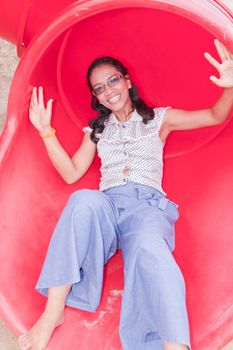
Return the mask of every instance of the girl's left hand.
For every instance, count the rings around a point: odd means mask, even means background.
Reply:
[[[220,63],[216,60],[208,53],[206,52],[204,55],[207,60],[218,70],[220,77],[218,78],[214,76],[210,76],[210,80],[215,84],[220,87],[225,88],[232,88],[233,86],[233,54],[225,47],[223,43],[216,39],[215,38],[214,43],[222,63]]]

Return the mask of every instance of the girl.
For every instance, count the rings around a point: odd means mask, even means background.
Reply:
[[[42,87],[33,88],[30,107],[30,120],[41,136],[53,165],[65,181],[70,184],[81,178],[90,166],[97,150],[101,160],[101,177],[99,190],[80,190],[72,194],[60,218],[52,237],[44,265],[36,289],[48,297],[44,312],[36,323],[28,333],[19,337],[20,347],[24,350],[41,350],[45,348],[55,328],[62,323],[65,304],[82,310],[95,311],[99,304],[101,295],[104,265],[121,247],[124,263],[124,290],[121,310],[120,327],[120,336],[123,350],[182,350],[191,349],[187,314],[185,302],[185,287],[182,274],[172,255],[174,248],[174,225],[179,216],[176,204],[167,199],[162,187],[163,163],[162,158],[165,141],[171,131],[199,128],[218,124],[226,120],[233,108],[233,56],[221,42],[215,39],[215,45],[222,63],[217,62],[210,54],[205,53],[205,57],[219,72],[220,77],[210,77],[213,83],[225,89],[213,107],[209,109],[190,111],[167,108],[150,108],[139,97],[126,68],[117,60],[111,57],[103,57],[94,61],[89,68],[87,76],[89,86],[92,93],[92,107],[99,113],[83,130],[85,134],[81,145],[71,159],[65,151],[55,135],[55,131],[51,126],[52,100],[50,99],[45,108]]]

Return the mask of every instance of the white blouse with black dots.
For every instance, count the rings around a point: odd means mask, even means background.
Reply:
[[[123,185],[130,181],[149,186],[155,188],[166,195],[162,188],[163,162],[163,149],[164,145],[159,136],[159,130],[162,123],[165,112],[169,107],[163,108],[154,108],[155,117],[146,124],[143,123],[142,118],[135,109],[129,120],[123,123],[119,122],[113,113],[109,117],[105,124],[105,128],[101,134],[95,134],[99,139],[97,146],[97,150],[98,154],[101,159],[101,166],[100,170],[101,174],[99,189],[103,190],[120,185]],[[89,132],[93,130],[89,127],[84,127],[82,131]]]

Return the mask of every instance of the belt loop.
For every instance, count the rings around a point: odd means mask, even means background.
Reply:
[[[133,186],[136,194],[136,198],[139,199],[140,199],[140,192],[137,184],[135,183],[133,183]]]
[[[138,187],[136,186],[135,185],[136,194],[136,198],[139,199],[140,199],[140,191]]]
[[[167,207],[169,201],[166,197],[162,197],[159,199],[158,208],[165,211]]]

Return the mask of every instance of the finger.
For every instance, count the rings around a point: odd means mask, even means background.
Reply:
[[[47,103],[47,110],[50,115],[52,114],[52,109],[53,99],[50,99]]]
[[[231,54],[229,50],[227,48],[222,42],[221,45],[223,49],[225,56],[225,57],[227,60],[231,59]]]
[[[216,85],[220,87],[221,87],[220,81],[217,77],[213,76],[210,76],[210,80]]]
[[[205,51],[204,56],[209,62],[211,64],[219,71],[221,67],[221,64],[208,53],[206,52]]]
[[[38,103],[37,94],[37,88],[35,87],[33,87],[32,92],[30,103],[31,106],[36,105]]]
[[[221,42],[217,39],[215,39],[214,42],[215,46],[220,57],[222,61],[224,61],[230,58],[229,53],[225,46],[224,46],[222,42]]]
[[[38,92],[38,96],[39,100],[38,100],[40,105],[44,106],[44,102],[43,89],[41,85],[38,90],[40,90]]]

